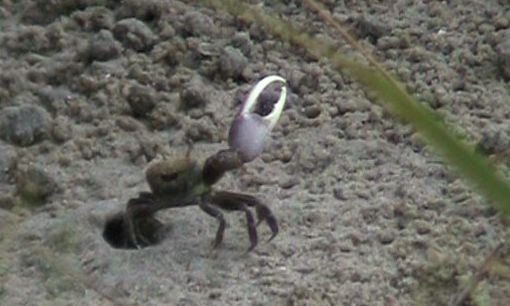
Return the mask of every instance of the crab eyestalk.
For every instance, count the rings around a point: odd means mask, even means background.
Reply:
[[[283,110],[287,95],[286,80],[279,76],[273,75],[264,78],[255,85],[249,94],[240,111],[235,117],[230,129],[228,139],[229,147],[237,152],[244,163],[248,162],[253,160],[261,154],[264,148],[265,141],[276,124]],[[278,101],[272,106],[272,110],[266,115],[260,114],[256,112],[257,104],[265,101],[258,101],[264,90],[270,85],[276,82],[281,83],[280,95]]]

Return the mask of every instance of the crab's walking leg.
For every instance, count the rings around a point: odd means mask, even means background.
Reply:
[[[251,244],[248,251],[251,251],[256,246],[258,239],[257,237],[256,224],[252,214],[248,207],[255,207],[257,213],[258,223],[265,221],[269,226],[272,232],[272,235],[269,240],[272,240],[278,233],[278,225],[276,219],[268,207],[257,199],[256,197],[250,195],[230,192],[220,191],[213,194],[210,199],[211,203],[225,210],[240,210],[245,212],[246,214],[248,230]]]
[[[223,213],[217,208],[211,205],[204,201],[202,201],[199,205],[200,208],[209,215],[215,218],[219,221],[219,227],[218,227],[215,239],[213,242],[213,248],[217,248],[221,243],[223,241],[223,237],[226,226],[226,222],[224,218]]]
[[[233,201],[227,197],[217,196],[215,195],[209,199],[211,205],[203,204],[199,205],[204,211],[210,215],[215,217],[220,220],[220,227],[218,229],[217,236],[214,245],[215,247],[222,241],[224,228],[223,218],[222,214],[217,207],[227,210],[237,210],[244,211],[246,215],[248,231],[250,242],[250,246],[247,251],[248,252],[254,249],[258,241],[255,220],[252,213],[244,203],[240,202]],[[221,216],[221,219],[218,218],[217,216]],[[212,214],[217,214],[215,216]]]
[[[251,195],[246,194],[223,191],[214,193],[213,200],[217,203],[222,203],[217,206],[226,209],[233,209],[232,206],[226,207],[225,206],[231,205],[234,203],[243,203],[248,206],[255,208],[258,221],[257,225],[264,221],[267,223],[273,235],[267,240],[270,241],[277,235],[279,231],[278,224],[277,220],[271,211],[268,206],[263,203],[257,198]]]
[[[124,217],[124,222],[127,234],[128,234],[129,238],[135,246],[136,248],[140,249],[141,247],[140,243],[147,245],[152,244],[140,233],[136,219],[142,217],[152,214],[151,208],[150,206],[154,204],[152,200],[148,197],[142,194],[137,198],[133,198],[129,200],[126,207],[126,211]]]

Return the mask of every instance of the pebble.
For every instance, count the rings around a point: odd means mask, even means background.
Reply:
[[[108,30],[102,30],[91,38],[83,56],[86,61],[91,62],[95,60],[100,61],[106,61],[118,57],[121,52],[121,44],[114,38],[112,33]]]
[[[153,110],[157,103],[157,99],[156,92],[152,88],[135,83],[128,87],[127,101],[135,117],[143,117],[147,116],[149,112]]]
[[[415,220],[413,223],[417,233],[421,235],[425,235],[431,232],[432,230],[432,226],[427,221],[421,220]]]
[[[304,114],[307,118],[312,119],[317,118],[321,113],[321,107],[318,105],[313,105],[305,107],[304,112]]]
[[[386,230],[381,230],[378,234],[378,239],[381,244],[388,244],[392,243],[395,239],[396,235],[395,231],[390,229],[384,229]]]
[[[0,113],[0,138],[11,143],[22,146],[29,146],[39,142],[47,137],[51,124],[51,119],[49,114],[42,108],[38,106],[27,105],[25,106],[13,106],[3,108]]]
[[[203,82],[200,78],[196,77],[189,82],[183,86],[183,90],[180,93],[180,106],[182,109],[186,109],[202,107],[207,103],[209,99],[208,95],[208,91]]]
[[[359,38],[367,38],[373,43],[377,41],[381,37],[390,32],[389,27],[382,22],[379,21],[376,17],[370,16],[358,16],[355,21],[356,26],[353,28],[357,29],[356,33]]]
[[[109,29],[113,28],[114,24],[114,17],[111,11],[104,7],[97,6],[93,6],[86,9],[82,11],[78,11],[72,14],[71,17],[73,20],[86,30],[98,31],[102,29]]]
[[[289,189],[299,184],[299,179],[296,177],[290,176],[286,176],[281,178],[278,180],[278,186],[283,189]]]
[[[57,186],[55,181],[46,170],[39,166],[31,165],[21,170],[17,173],[16,184],[17,190],[20,195],[26,200],[30,201],[32,203],[40,203],[56,191]]]
[[[127,116],[120,116],[122,117],[118,117],[115,121],[116,125],[123,130],[128,132],[132,132],[138,130],[142,128],[142,126],[137,120]]]
[[[236,78],[240,77],[243,71],[248,64],[248,60],[239,49],[229,46],[224,49],[222,54],[220,55],[219,62],[220,65],[219,70],[223,73],[225,77],[231,77]]]
[[[71,92],[68,88],[62,87],[58,87],[47,85],[37,90],[37,95],[39,98],[39,102],[48,110],[53,113],[65,109],[68,102],[73,96]]]
[[[337,187],[333,189],[333,194],[334,198],[340,201],[346,201],[348,199],[343,188],[341,187]]]
[[[191,12],[186,14],[184,20],[185,30],[193,35],[197,36],[202,35],[211,35],[215,30],[215,26],[211,18],[201,13],[196,11]]]
[[[234,35],[232,39],[232,44],[234,47],[239,49],[244,55],[249,56],[253,47],[253,43],[250,38],[249,34],[245,32],[239,32]]]
[[[510,140],[509,136],[504,127],[499,127],[491,125],[486,129],[482,132],[482,136],[477,145],[477,150],[483,153],[488,155],[505,152],[510,146]]]
[[[130,48],[136,51],[149,51],[153,46],[156,43],[157,37],[147,25],[143,22],[137,19],[133,18],[130,18],[121,20],[114,25],[113,33],[115,38],[123,43],[125,47]]]
[[[63,143],[67,141],[72,138],[73,132],[73,126],[70,121],[68,117],[64,116],[57,116],[54,121],[54,123],[52,131],[52,136],[54,140],[58,143]]]

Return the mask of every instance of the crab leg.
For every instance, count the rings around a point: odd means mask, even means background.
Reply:
[[[139,197],[130,199],[126,206],[126,210],[124,216],[124,222],[125,230],[129,238],[135,246],[138,249],[142,248],[142,244],[146,246],[151,244],[141,233],[136,219],[152,216],[154,213],[153,207],[155,203],[153,198],[150,193],[143,192],[139,194]]]
[[[217,208],[211,205],[204,201],[199,204],[200,208],[209,215],[215,218],[219,221],[219,227],[218,227],[215,239],[213,242],[213,248],[217,248],[221,243],[223,240],[224,233],[226,226],[226,222],[223,216],[223,213]]]
[[[258,240],[256,228],[257,224],[254,219],[252,214],[248,207],[255,207],[257,214],[258,223],[265,221],[272,231],[272,235],[268,241],[272,240],[278,233],[278,225],[276,219],[268,207],[258,200],[257,198],[250,195],[230,192],[221,191],[213,194],[210,198],[210,202],[221,209],[233,211],[233,210],[244,211],[246,215],[247,221],[248,232],[250,240],[250,245],[248,252],[254,249],[257,244]]]
[[[271,211],[268,206],[263,203],[257,198],[251,195],[224,191],[220,191],[215,193],[212,198],[215,203],[220,207],[227,210],[234,210],[237,203],[242,203],[250,207],[254,207],[256,211],[257,219],[258,220],[257,225],[264,221],[266,222],[270,229],[272,233],[271,237],[268,240],[268,242],[272,240],[277,235],[279,231],[278,224],[277,220]]]

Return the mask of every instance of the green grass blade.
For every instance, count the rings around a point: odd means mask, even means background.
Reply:
[[[510,184],[484,157],[472,151],[468,145],[456,138],[434,112],[417,101],[386,71],[377,63],[353,40],[349,42],[367,57],[373,68],[351,59],[341,54],[325,42],[298,30],[275,15],[267,13],[258,7],[246,5],[239,1],[227,0],[204,0],[203,3],[226,11],[248,22],[255,22],[265,27],[267,31],[279,36],[284,40],[303,47],[312,55],[318,58],[329,58],[336,67],[349,74],[355,78],[377,97],[378,101],[397,117],[411,125],[437,152],[441,154],[448,163],[458,169],[459,173],[480,189],[491,201],[495,207],[506,214],[510,214]]]

